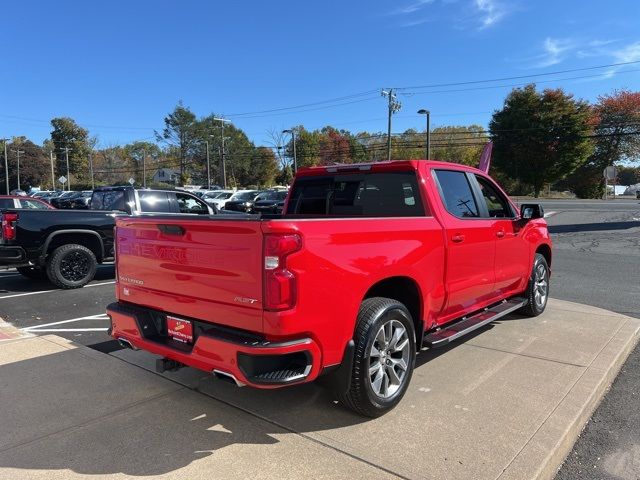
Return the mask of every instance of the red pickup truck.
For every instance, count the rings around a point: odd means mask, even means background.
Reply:
[[[117,218],[116,233],[117,302],[108,306],[112,336],[127,347],[146,350],[164,357],[156,363],[159,371],[191,366],[245,386],[272,388],[312,381],[325,375],[344,405],[365,416],[379,416],[395,406],[404,395],[412,375],[416,353],[424,347],[442,346],[514,310],[533,317],[545,310],[549,289],[551,243],[541,205],[523,204],[519,210],[493,180],[477,169],[450,163],[430,161],[393,161],[377,163],[306,168],[298,171],[281,215],[143,216]]]

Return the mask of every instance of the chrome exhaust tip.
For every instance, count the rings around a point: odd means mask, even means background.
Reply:
[[[130,341],[124,338],[120,337],[118,338],[117,339],[118,343],[124,348],[126,348],[134,350],[138,350]]]
[[[245,386],[245,384],[237,380],[237,379],[233,374],[219,370],[215,369],[213,371],[213,375],[217,378],[224,381],[231,381],[237,385],[235,386],[241,387]]]

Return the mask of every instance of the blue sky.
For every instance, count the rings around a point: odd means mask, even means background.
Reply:
[[[529,75],[640,60],[640,4],[637,0],[597,1],[452,0],[362,1],[197,1],[139,0],[99,2],[77,1],[40,2],[23,0],[3,4],[3,33],[0,37],[2,72],[0,87],[0,136],[25,135],[40,144],[49,134],[51,117],[70,116],[99,138],[101,147],[153,137],[153,130],[162,128],[164,116],[181,100],[200,117],[213,112],[227,116],[259,145],[269,143],[268,133],[301,124],[310,129],[330,125],[355,131],[386,131],[386,105],[378,90],[384,87],[413,87],[399,90],[402,109],[394,118],[394,133],[410,128],[424,129],[424,118],[414,113],[422,107],[432,111],[432,125],[487,123],[513,85],[536,81],[540,87],[562,87],[589,101],[616,88],[640,89],[640,63],[531,78],[475,84],[414,88],[420,86]],[[280,111],[270,111],[338,98],[343,100]]]

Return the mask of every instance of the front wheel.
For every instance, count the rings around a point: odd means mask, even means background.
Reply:
[[[355,345],[354,360],[350,387],[345,393],[337,392],[340,400],[347,407],[362,415],[370,417],[378,417],[392,409],[398,404],[404,395],[411,379],[415,361],[415,334],[411,315],[403,304],[392,299],[380,297],[365,299],[360,308],[354,339]]]
[[[47,275],[50,281],[59,288],[68,289],[79,288],[85,285],[94,278],[97,268],[97,261],[93,252],[89,249],[81,245],[75,244],[68,244],[56,248],[50,256],[47,262]]]
[[[539,315],[544,312],[547,304],[549,293],[549,268],[546,259],[542,254],[536,253],[531,275],[525,295],[529,302],[519,311],[528,316],[534,317]]]

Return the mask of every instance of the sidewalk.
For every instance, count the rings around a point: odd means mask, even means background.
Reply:
[[[154,356],[125,349],[106,355],[53,336],[19,338],[0,342],[0,479],[158,476],[162,478],[351,478],[518,479],[551,478],[638,338],[640,320],[591,307],[552,299],[546,313],[534,320],[512,315],[451,348],[421,352],[408,394],[398,408],[380,419],[370,420],[353,415],[336,404],[329,393],[314,384],[276,391],[242,390],[190,368],[160,376],[152,372]]]

